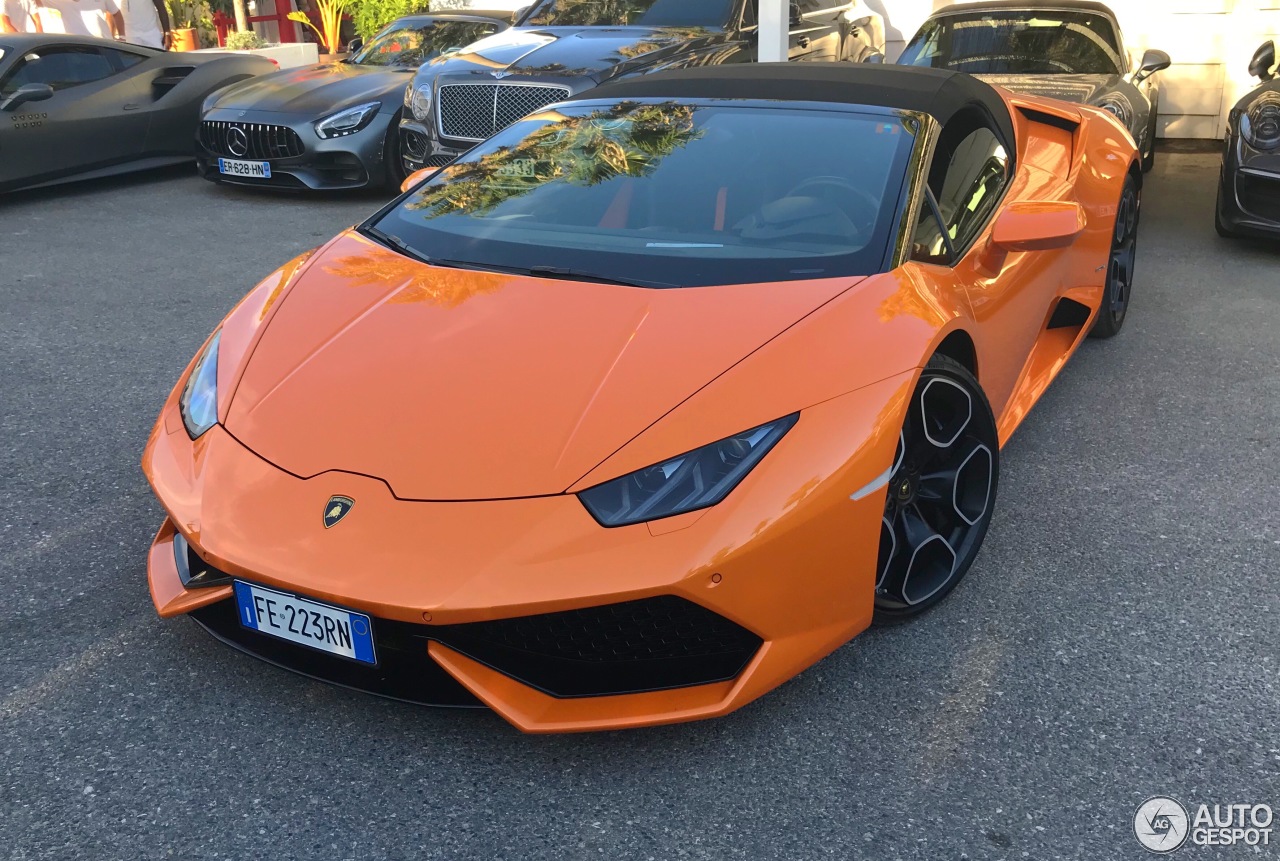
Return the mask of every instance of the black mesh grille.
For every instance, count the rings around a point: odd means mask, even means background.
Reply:
[[[750,631],[697,604],[675,596],[660,597],[578,610],[463,625],[431,628],[430,637],[512,677],[555,696],[568,697],[629,693],[722,681],[737,676],[763,642]]]
[[[1251,215],[1264,220],[1280,222],[1280,178],[1270,179],[1238,171],[1236,178],[1236,184],[1239,201],[1242,208]]]
[[[445,85],[440,88],[439,115],[441,135],[448,138],[467,140],[482,140],[544,106],[563,99],[570,94],[569,88],[561,86],[486,83]]]
[[[304,151],[302,140],[294,130],[286,126],[222,121],[204,121],[200,129],[200,140],[206,150],[224,157],[267,160],[300,156]]]

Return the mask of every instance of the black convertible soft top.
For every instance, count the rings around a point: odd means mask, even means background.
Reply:
[[[652,73],[584,90],[569,100],[648,98],[706,99],[739,99],[847,104],[896,108],[929,114],[945,126],[960,111],[976,107],[988,114],[1008,151],[1016,152],[1014,129],[1006,103],[991,86],[971,76],[943,69],[869,64],[800,62],[792,63],[756,63],[701,67]]]

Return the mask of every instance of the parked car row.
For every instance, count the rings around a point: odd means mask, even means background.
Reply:
[[[757,0],[630,0],[627,4],[541,0],[520,13],[475,11],[414,15],[397,20],[364,45],[357,39],[345,61],[277,72],[269,61],[249,55],[176,54],[101,40],[53,35],[5,36],[0,44],[0,110],[12,120],[0,126],[0,192],[189,160],[194,136],[197,168],[210,181],[304,191],[399,186],[410,172],[443,166],[523,116],[606,83],[671,69],[753,62],[757,56]],[[1159,73],[1172,62],[1165,52],[1149,49],[1136,62],[1109,7],[1089,0],[1064,0],[1050,4],[997,0],[946,6],[931,15],[908,42],[897,64],[960,71],[1013,91],[1099,107],[1115,115],[1138,145],[1144,170],[1153,168],[1160,98]],[[1280,94],[1273,78],[1274,45],[1266,43],[1249,67],[1264,83],[1231,110],[1215,224],[1223,236],[1280,231]],[[789,58],[800,61],[882,62],[884,21],[861,0],[839,3],[800,0],[791,4]]]

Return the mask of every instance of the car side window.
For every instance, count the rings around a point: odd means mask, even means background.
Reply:
[[[937,208],[936,213],[927,205],[921,213],[913,246],[913,260],[917,248],[927,258],[926,262],[944,262],[935,232],[940,224],[951,263],[970,246],[992,216],[1009,180],[1009,160],[1003,145],[989,128],[981,126],[962,135],[952,146],[941,140],[935,155],[929,186]]]
[[[103,79],[115,73],[116,69],[105,55],[95,47],[63,46],[33,50],[23,56],[0,88],[0,95],[10,95],[22,86],[34,83],[47,84],[57,91]]]
[[[110,48],[102,49],[104,54],[108,56],[115,65],[116,69],[122,71],[131,67],[145,60],[145,56],[128,51]]]

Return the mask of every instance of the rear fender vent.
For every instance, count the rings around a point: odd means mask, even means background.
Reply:
[[[1088,319],[1091,312],[1087,306],[1065,297],[1060,298],[1048,322],[1047,329],[1080,328],[1084,326]]]

